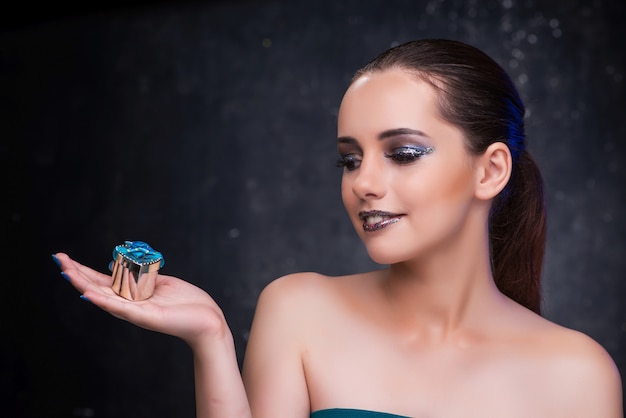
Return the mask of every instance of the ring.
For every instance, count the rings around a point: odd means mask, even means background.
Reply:
[[[164,264],[164,260],[162,254],[151,247],[147,243],[140,241],[125,241],[124,244],[116,246],[113,251],[113,260],[111,264],[112,278],[112,288],[115,293],[129,300],[135,301],[148,299],[154,292],[158,271]]]

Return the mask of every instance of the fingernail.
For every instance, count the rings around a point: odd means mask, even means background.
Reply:
[[[80,295],[80,298],[85,301],[90,302],[91,302],[88,298],[83,295]]]
[[[51,255],[53,260],[57,265],[60,269],[61,267],[61,263],[57,257],[55,257],[57,256],[53,254]]]
[[[62,272],[60,273],[63,278],[64,278],[69,282],[71,282],[71,280],[69,276],[64,272]]]

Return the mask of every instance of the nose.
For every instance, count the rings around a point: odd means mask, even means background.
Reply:
[[[375,158],[364,158],[361,162],[360,167],[353,173],[352,190],[357,197],[363,200],[380,199],[385,195],[386,191],[384,163],[385,162]]]

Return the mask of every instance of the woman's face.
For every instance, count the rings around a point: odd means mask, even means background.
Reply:
[[[431,85],[404,71],[395,69],[363,75],[349,87],[341,103],[338,120],[338,149],[340,156],[339,164],[343,165],[342,194],[344,205],[371,258],[380,264],[391,264],[416,259],[436,251],[444,251],[459,242],[460,234],[467,233],[467,221],[470,217],[474,196],[475,175],[473,169],[473,158],[465,148],[463,134],[458,128],[442,120],[437,111],[436,92]]]

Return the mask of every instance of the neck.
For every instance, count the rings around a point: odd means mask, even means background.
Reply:
[[[435,338],[443,338],[450,333],[461,328],[470,327],[484,319],[484,313],[504,298],[495,285],[491,270],[487,237],[481,244],[440,252],[435,257],[431,254],[420,259],[391,265],[385,278],[382,283],[384,293],[394,315],[398,318],[400,324],[404,323],[413,329],[417,327]]]

